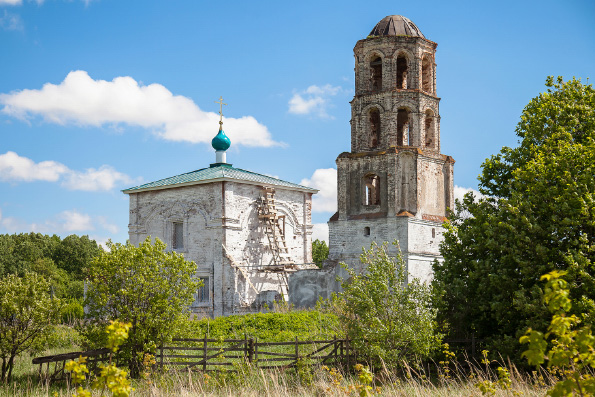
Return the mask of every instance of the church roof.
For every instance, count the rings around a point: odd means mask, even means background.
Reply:
[[[412,21],[405,17],[400,15],[390,15],[392,16],[387,16],[377,23],[373,30],[370,32],[369,36],[408,36],[425,38],[425,37],[420,30]]]
[[[159,190],[199,184],[203,184],[222,181],[231,181],[252,184],[272,186],[276,186],[313,193],[319,192],[318,190],[278,179],[273,177],[260,174],[233,167],[229,164],[225,163],[216,163],[209,167],[148,183],[123,190],[123,192],[127,194],[153,190]]]

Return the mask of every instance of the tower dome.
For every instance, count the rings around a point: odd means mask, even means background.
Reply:
[[[386,17],[379,21],[370,33],[369,36],[408,36],[425,38],[425,37],[420,30],[412,21],[405,17],[400,15],[391,15]]]
[[[229,148],[231,143],[229,137],[228,138],[222,129],[220,129],[218,133],[212,140],[212,147],[217,151],[225,151]]]

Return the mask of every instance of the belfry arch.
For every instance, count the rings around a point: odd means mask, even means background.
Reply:
[[[422,70],[421,75],[422,79],[422,90],[427,93],[432,94],[434,93],[433,84],[433,65],[430,56],[426,54],[422,59]]]
[[[411,113],[408,108],[402,107],[397,110],[397,146],[406,146],[412,144],[412,140],[413,130],[411,124]]]
[[[397,57],[396,64],[396,89],[407,89],[408,87],[407,79],[408,71],[408,61],[407,57],[403,54],[399,53]]]
[[[381,135],[381,125],[380,112],[378,108],[371,108],[368,113],[369,117],[368,119],[369,127],[369,145],[371,149],[377,148],[380,143]]]
[[[379,55],[374,55],[370,61],[369,65],[370,73],[370,88],[372,92],[374,92],[382,90],[382,82],[383,84],[382,78],[383,70],[382,59]]]
[[[424,127],[425,141],[424,145],[426,148],[435,149],[437,144],[436,139],[436,132],[435,117],[433,111],[430,109],[426,109],[424,116]]]

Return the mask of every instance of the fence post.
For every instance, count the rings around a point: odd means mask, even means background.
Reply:
[[[256,336],[254,344],[254,359],[256,360],[256,364],[258,368],[259,363],[258,358],[258,339]]]
[[[207,364],[207,334],[205,333],[203,344],[203,372],[206,372]]]
[[[295,350],[296,364],[296,366],[299,359],[299,351],[298,338],[296,335],[295,340]]]
[[[248,341],[248,362],[251,363],[253,362],[254,354],[254,339],[252,338],[251,337]]]

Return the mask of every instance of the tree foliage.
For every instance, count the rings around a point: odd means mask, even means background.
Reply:
[[[133,324],[127,341],[121,348],[122,357],[127,361],[132,375],[138,375],[143,353],[153,352],[158,345],[171,339],[180,328],[189,314],[189,309],[200,283],[195,278],[196,266],[194,262],[186,261],[182,255],[173,251],[165,252],[166,245],[157,238],[153,244],[148,236],[145,241],[138,246],[108,242],[109,252],[102,252],[92,263],[89,270],[87,297],[86,301],[90,317],[96,320],[94,325],[85,330],[85,334],[98,346],[105,346],[104,321],[117,319]]]
[[[101,249],[94,240],[90,240],[87,236],[71,235],[63,239],[55,235],[51,236],[38,233],[24,233],[10,235],[6,234],[0,235],[0,275],[7,274],[13,274],[22,275],[26,272],[34,272],[44,276],[50,283],[53,293],[59,297],[82,299],[85,270],[92,258],[98,255]]]
[[[45,339],[50,336],[51,324],[56,321],[61,308],[61,303],[59,299],[50,297],[49,290],[49,283],[35,273],[26,272],[22,277],[12,274],[6,275],[0,279],[0,358],[2,362],[0,381],[10,381],[15,358],[23,352],[37,353],[45,348]]]
[[[522,354],[531,365],[539,366],[547,360],[547,366],[562,375],[562,379],[557,382],[547,394],[558,397],[576,395],[595,395],[595,378],[592,373],[595,368],[595,337],[592,333],[590,325],[580,325],[582,321],[577,315],[566,316],[572,306],[572,302],[569,296],[568,284],[562,277],[566,275],[566,271],[553,271],[540,278],[547,281],[543,297],[550,311],[553,315],[546,334],[539,331],[530,329],[520,339],[520,343],[528,345],[528,349]],[[548,349],[548,338],[551,339],[549,352]]]
[[[537,276],[558,269],[567,270],[574,310],[587,313],[588,321],[592,323],[595,315],[595,271],[592,267],[595,256],[595,143],[595,91],[591,85],[584,85],[578,80],[564,81],[547,78],[548,90],[532,100],[524,110],[516,130],[520,140],[519,146],[513,149],[505,147],[483,164],[479,190],[488,196],[478,199],[467,193],[462,203],[458,203],[447,229],[441,251],[445,263],[434,265],[435,285],[444,293],[440,314],[441,319],[449,323],[452,336],[466,336],[473,332],[479,337],[488,339],[490,350],[497,350],[502,354],[518,358],[518,339],[529,327],[542,329],[547,326],[549,314],[541,299],[542,290]]]
[[[352,346],[360,357],[369,361],[372,366],[380,367],[383,363],[390,366],[399,365],[403,360],[414,356],[427,357],[431,351],[440,346],[440,338],[435,329],[435,320],[436,312],[431,306],[431,289],[417,279],[409,279],[405,263],[400,253],[395,257],[388,256],[386,243],[380,247],[374,244],[362,254],[360,260],[367,268],[366,273],[357,273],[351,269],[347,268],[350,278],[342,283],[343,291],[339,295],[337,307],[339,318],[347,335],[350,339]]]
[[[317,239],[312,242],[312,257],[313,261],[318,267],[322,267],[324,261],[328,258],[329,252],[329,248],[325,241]]]

